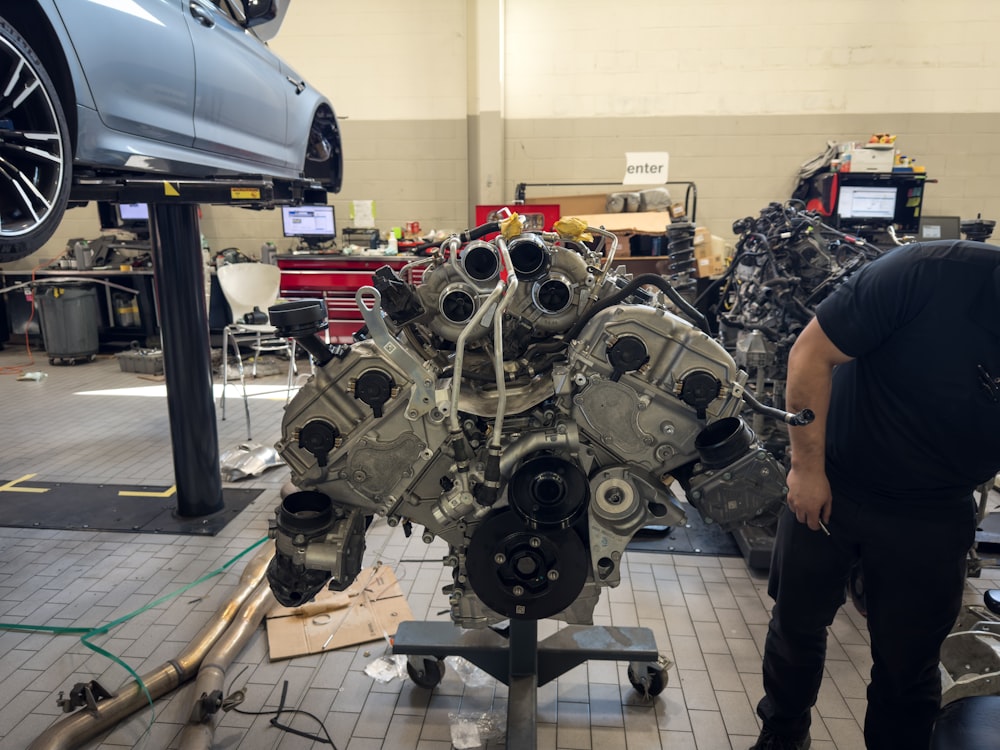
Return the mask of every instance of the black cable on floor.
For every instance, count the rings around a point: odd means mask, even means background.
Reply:
[[[246,669],[246,666],[231,682],[227,697],[223,703],[223,710],[227,711],[231,710],[239,714],[254,716],[262,716],[275,715],[268,721],[271,725],[279,729],[322,744],[329,744],[333,750],[338,750],[323,722],[319,717],[307,711],[300,709],[290,709],[284,707],[287,694],[288,680],[283,681],[283,686],[278,708],[258,711],[247,711],[238,708],[238,704],[243,700],[244,691],[240,690],[233,694],[232,685]],[[279,722],[281,714],[304,715],[314,720],[319,726],[322,731],[322,735],[309,733]]]

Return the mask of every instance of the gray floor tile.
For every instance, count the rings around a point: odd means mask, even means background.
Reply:
[[[595,611],[596,623],[650,627],[660,649],[675,662],[662,695],[647,702],[628,685],[625,663],[597,661],[582,665],[538,690],[538,750],[743,750],[755,740],[759,721],[753,711],[760,696],[760,654],[771,610],[764,573],[748,570],[740,558],[630,553],[623,559],[621,585],[604,593]],[[136,610],[211,572],[264,535],[286,473],[277,469],[240,486],[262,488],[263,494],[214,538],[0,528],[0,622],[96,626]],[[119,371],[114,359],[75,368],[44,367],[50,377],[37,384],[0,376],[0,395],[7,423],[36,425],[30,434],[0,431],[0,480],[11,480],[33,472],[48,480],[171,485],[173,473],[165,399],[125,396],[113,389],[158,386]],[[386,646],[381,642],[283,662],[269,662],[265,635],[261,629],[235,661],[226,679],[226,692],[246,687],[245,710],[277,707],[284,679],[289,682],[285,705],[318,715],[341,750],[451,750],[451,718],[472,713],[506,724],[507,687],[496,682],[472,689],[451,673],[433,693],[405,681],[376,684],[362,671]],[[0,630],[0,749],[20,748],[62,716],[55,697],[77,682],[97,679],[112,691],[131,679],[123,669],[81,645],[77,637]],[[244,563],[240,563],[114,628],[99,644],[146,672],[178,656],[208,623],[236,585]],[[865,684],[871,663],[865,620],[848,605],[839,612],[830,630],[826,678],[814,716],[814,750],[861,750]],[[417,617],[443,620],[447,602],[440,590],[451,574],[439,563],[445,547],[439,540],[429,546],[377,520],[369,531],[366,561],[393,564]],[[264,718],[230,712],[217,716],[216,746],[232,750],[265,750],[321,747],[310,740],[278,731]],[[146,744],[150,748],[176,748],[193,699],[193,682],[157,702],[156,719]],[[86,746],[88,750],[133,747],[147,730],[150,713],[144,709]],[[254,431],[264,444],[277,440],[283,401],[253,400]],[[231,399],[229,419],[217,422],[221,448],[244,439],[240,399]],[[1000,586],[1000,571],[988,569],[968,586],[967,603],[979,603],[982,591]],[[320,728],[308,718],[284,716],[296,727],[313,733]],[[22,359],[24,353],[0,350],[0,366]],[[561,626],[548,620],[538,625],[542,638]],[[119,395],[78,395],[106,390]],[[494,739],[486,750],[504,746]]]

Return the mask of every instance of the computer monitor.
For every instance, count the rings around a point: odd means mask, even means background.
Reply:
[[[918,235],[918,241],[927,241],[953,239],[961,239],[961,218],[957,216],[925,216],[920,219]]]
[[[139,221],[148,222],[149,218],[149,213],[148,204],[144,203],[134,203],[130,204],[118,204],[118,215],[123,225],[128,222],[135,222]]]
[[[317,244],[335,239],[336,235],[336,226],[333,206],[325,205],[302,205],[298,206],[281,206],[282,215],[283,233],[285,237],[297,237],[309,244]]]
[[[144,203],[130,204],[116,204],[108,202],[98,202],[98,212],[101,230],[121,229],[132,232],[140,239],[148,239],[150,233],[148,204]]]
[[[837,215],[842,220],[846,220],[850,223],[892,223],[896,214],[897,191],[896,186],[876,186],[841,186],[838,200]]]
[[[837,201],[833,223],[840,229],[858,231],[869,229],[879,230],[893,224],[899,232],[910,235],[917,234],[921,213],[926,175],[914,173],[849,173],[838,173]]]

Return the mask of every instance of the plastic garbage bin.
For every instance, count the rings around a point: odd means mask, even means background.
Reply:
[[[43,343],[51,364],[71,364],[95,360],[99,346],[99,312],[96,287],[92,284],[41,285],[36,289],[35,302],[39,312]]]

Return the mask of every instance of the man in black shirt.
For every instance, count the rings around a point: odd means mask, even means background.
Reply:
[[[864,731],[868,750],[927,750],[940,699],[940,647],[960,612],[968,552],[974,541],[977,514],[972,492],[1000,468],[1000,247],[965,241],[942,241],[898,247],[862,269],[824,301],[793,347],[788,360],[787,406],[794,411],[810,407],[817,416],[811,426],[790,428],[791,458],[787,509],[779,520],[768,590],[775,602],[762,660],[765,695],[756,708],[764,726],[754,750],[808,749],[810,714],[823,677],[827,629],[843,602],[852,565],[861,563],[873,663]]]

